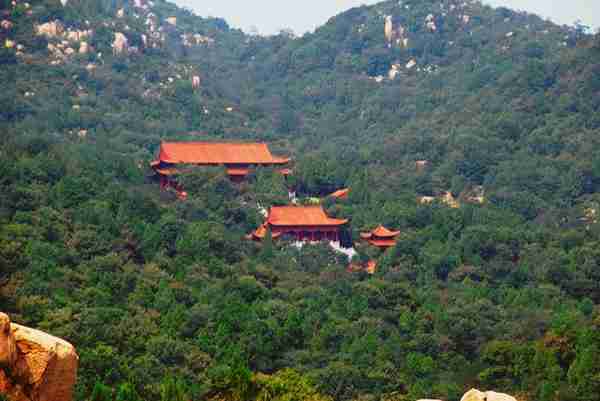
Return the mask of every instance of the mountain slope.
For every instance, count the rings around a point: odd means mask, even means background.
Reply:
[[[598,399],[600,229],[598,225],[600,161],[597,157],[600,107],[600,40],[570,27],[558,27],[535,16],[463,1],[390,1],[341,13],[315,32],[300,38],[251,36],[229,28],[223,20],[200,18],[165,1],[83,0],[0,1],[0,133],[0,306],[18,321],[50,331],[75,343],[82,358],[77,399],[161,400],[186,395],[191,399],[332,398],[339,400],[441,398],[453,401],[473,385],[517,393],[524,399],[589,401]],[[245,186],[233,186],[220,169],[201,169],[179,177],[190,196],[184,203],[160,189],[148,166],[161,140],[214,139],[268,141],[274,151],[295,156],[295,175],[290,182],[301,197],[325,195],[348,185],[349,200],[323,202],[329,214],[352,219],[346,234],[357,242],[357,265],[376,259],[377,274],[348,273],[348,259],[323,245],[291,246],[285,241],[257,245],[242,239],[262,222],[259,206],[287,203],[287,184],[270,170],[258,171]],[[381,224],[403,231],[396,247],[384,253],[359,243],[359,233]]]

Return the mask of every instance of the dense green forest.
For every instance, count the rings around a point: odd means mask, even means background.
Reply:
[[[162,0],[69,0],[64,7],[60,0],[0,1],[0,307],[17,322],[45,330],[74,343],[81,358],[76,400],[112,401],[255,400],[415,400],[423,397],[457,401],[468,388],[477,386],[515,394],[522,401],[600,401],[600,38],[581,26],[558,26],[533,15],[462,0],[394,0],[343,12],[312,33],[297,38],[287,32],[268,37],[248,35],[215,18],[202,18]],[[396,246],[384,253],[358,244],[359,260],[377,259],[377,273],[348,273],[348,259],[325,244],[297,248],[283,241],[249,242],[243,237],[263,221],[258,207],[287,203],[287,185],[293,185],[301,197],[321,197],[344,186],[351,188],[349,199],[323,202],[331,215],[351,219],[348,235],[359,243],[359,232],[381,224],[403,231]],[[197,169],[179,177],[190,197],[180,202],[172,192],[161,192],[149,166],[161,140],[208,140],[267,141],[276,154],[294,155],[294,176],[287,183],[271,170],[259,170],[243,185],[233,185],[221,169]],[[422,205],[419,197],[438,197],[449,191],[461,205],[455,209],[438,200]],[[65,29],[39,35],[37,26],[56,21]],[[121,33],[127,43],[115,44],[115,33]],[[473,194],[483,195],[481,202],[469,201]],[[192,86],[193,76],[200,77],[200,88]]]

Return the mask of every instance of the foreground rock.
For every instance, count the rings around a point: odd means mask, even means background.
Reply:
[[[461,399],[461,401],[518,401],[513,397],[507,394],[497,393],[492,391],[482,392],[476,389],[472,389],[464,395]]]
[[[73,346],[65,341],[40,331],[12,323],[6,314],[0,313],[0,364],[3,368],[0,372],[0,393],[4,394],[12,401],[71,401],[73,389],[77,377],[78,357]]]

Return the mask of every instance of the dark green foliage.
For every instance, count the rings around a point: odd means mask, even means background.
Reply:
[[[388,397],[457,399],[471,385],[528,395],[532,400],[598,401],[600,266],[600,158],[599,39],[578,27],[559,27],[534,16],[468,2],[443,16],[435,1],[388,1],[372,7],[358,7],[336,17],[315,32],[296,39],[285,33],[271,37],[248,36],[218,19],[203,19],[160,0],[153,7],[160,20],[176,14],[178,27],[165,27],[166,42],[156,47],[142,47],[145,28],[129,1],[70,1],[66,8],[57,0],[32,1],[32,17],[21,5],[9,13],[17,27],[3,34],[0,55],[0,304],[20,322],[38,327],[74,342],[82,359],[76,399],[100,401],[174,401],[219,398],[230,400],[375,399]],[[322,244],[297,248],[269,233],[261,245],[243,239],[264,220],[260,209],[288,203],[290,188],[302,199],[321,198],[349,186],[349,199],[323,201],[329,215],[352,220],[344,232],[345,242],[359,241],[359,233],[381,224],[403,231],[396,246],[386,252],[358,243],[355,264],[378,261],[376,275],[347,273],[348,259]],[[189,196],[180,202],[173,191],[162,191],[148,165],[162,140],[267,141],[276,155],[293,155],[294,176],[284,179],[275,168],[259,168],[242,184],[231,183],[223,168],[182,167],[175,178]],[[60,19],[69,27],[94,29],[91,54],[74,56],[62,65],[49,65],[47,45],[54,41],[33,35],[33,23]],[[407,47],[384,40],[382,15],[390,15],[409,40]],[[116,31],[124,32],[137,54],[113,56],[111,45]],[[184,47],[179,35],[192,32],[210,37],[215,43]],[[416,197],[439,197],[449,190],[461,205],[454,210],[439,200],[423,205]],[[25,46],[26,58],[3,46],[4,36]],[[434,33],[423,22],[431,12],[438,28]],[[401,70],[395,80],[386,79],[393,64]],[[201,76],[201,88],[192,88],[191,75]],[[113,17],[122,6],[126,15],[122,21]],[[483,204],[472,199],[482,186]]]
[[[142,401],[132,385],[128,383],[126,383],[119,386],[116,397],[116,401]]]
[[[171,376],[167,376],[160,385],[160,401],[187,401],[188,397],[186,394],[186,389],[185,385],[182,381]]]
[[[91,396],[90,397],[90,401],[112,401],[113,397],[112,394],[113,392],[111,388],[106,386],[99,382],[96,382],[94,385]]]

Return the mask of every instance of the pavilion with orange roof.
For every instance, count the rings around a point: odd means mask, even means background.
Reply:
[[[369,243],[374,246],[381,248],[387,248],[395,246],[397,239],[401,232],[399,231],[392,231],[386,228],[382,225],[380,225],[372,231],[361,233],[361,238]]]
[[[286,235],[292,236],[296,241],[320,241],[324,240],[339,241],[341,228],[349,222],[345,219],[339,219],[328,217],[321,206],[275,206],[270,209],[266,222],[251,234],[248,238],[256,240],[261,240],[265,238],[268,229],[271,230],[272,238],[277,238]]]

